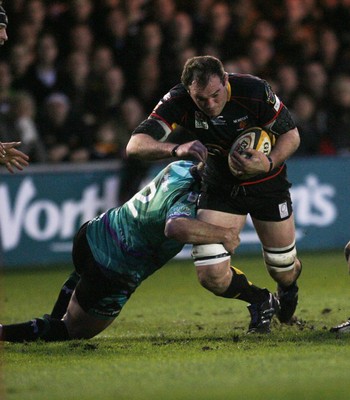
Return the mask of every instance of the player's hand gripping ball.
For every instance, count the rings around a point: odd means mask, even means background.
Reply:
[[[267,157],[270,153],[272,148],[272,141],[270,135],[266,131],[259,127],[253,127],[245,130],[236,140],[233,144],[230,150],[228,157],[228,163],[231,173],[238,178],[244,180],[252,177],[246,174],[241,175],[237,175],[238,172],[235,168],[232,162],[231,158],[234,151],[236,151],[244,157],[250,157],[249,153],[244,152],[247,149],[254,149],[264,153]]]

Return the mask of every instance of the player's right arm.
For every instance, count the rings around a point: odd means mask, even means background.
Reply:
[[[167,220],[165,227],[165,234],[169,239],[173,239],[182,243],[195,244],[206,244],[221,243],[229,253],[233,254],[235,249],[237,248],[240,242],[239,236],[234,228],[224,228],[195,219],[179,217],[180,218],[172,218]]]
[[[207,158],[207,149],[202,143],[197,140],[178,145],[174,143],[166,142],[159,142],[147,133],[140,133],[132,135],[127,145],[126,152],[128,157],[133,157],[148,160],[159,160],[174,157],[184,159],[193,158],[204,163]]]
[[[187,92],[182,85],[178,85],[168,92],[159,102],[147,119],[141,122],[135,129],[126,148],[126,153],[128,157],[140,158],[147,160],[157,160],[175,157],[182,159],[194,159],[203,162],[207,160],[207,149],[200,141],[196,140],[184,143],[180,145],[168,141],[169,136],[177,126],[182,124],[191,108],[192,101]]]

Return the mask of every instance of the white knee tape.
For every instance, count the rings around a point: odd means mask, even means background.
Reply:
[[[192,249],[192,257],[194,261],[194,265],[196,266],[211,265],[220,263],[223,261],[230,259],[230,255],[227,251],[222,244],[208,244],[204,245],[194,245]]]
[[[295,244],[295,240],[291,245],[286,247],[280,248],[263,248],[263,255],[266,267],[269,271],[282,272],[290,271],[294,268],[295,262],[297,255]]]

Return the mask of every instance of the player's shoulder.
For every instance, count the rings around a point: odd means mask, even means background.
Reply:
[[[229,73],[229,82],[231,86],[232,94],[233,97],[240,96],[240,95],[245,96],[249,95],[258,94],[264,92],[268,86],[268,83],[263,79],[257,76],[249,74]]]
[[[242,85],[258,85],[263,84],[264,80],[261,78],[257,76],[250,74],[234,73],[230,73],[228,74],[230,83],[234,83]]]
[[[191,173],[191,168],[195,166],[195,163],[191,161],[187,160],[181,160],[170,163],[166,168],[165,173],[170,173],[179,178],[185,178],[187,179],[192,176]]]
[[[192,161],[184,160],[179,160],[169,164],[159,172],[158,176],[154,179],[157,187],[159,185],[164,188],[169,186],[175,188],[187,187],[191,185],[196,179],[192,172],[192,168],[196,165]]]
[[[163,118],[166,118],[167,112],[176,113],[176,112],[181,114],[187,110],[192,106],[192,101],[190,96],[182,83],[180,83],[170,89],[160,100],[154,109],[153,112],[157,114],[159,113],[163,113]]]
[[[182,101],[187,98],[191,98],[190,97],[186,89],[182,83],[179,83],[173,87],[163,96],[162,101],[164,102],[177,100]]]

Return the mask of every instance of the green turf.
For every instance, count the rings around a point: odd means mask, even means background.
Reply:
[[[0,398],[8,400],[71,400],[148,399],[175,400],[181,399],[222,400],[239,399],[328,400],[349,399],[348,367],[350,360],[350,336],[336,337],[328,331],[331,326],[350,317],[350,281],[341,250],[337,253],[303,254],[304,269],[300,281],[300,302],[297,314],[301,323],[293,326],[283,326],[274,320],[272,334],[265,336],[249,336],[245,334],[249,321],[246,305],[242,302],[219,298],[207,292],[198,284],[191,262],[173,262],[148,279],[135,293],[113,325],[97,337],[88,341],[76,341],[60,343],[3,344],[2,391]],[[70,270],[61,268],[54,270],[7,272],[3,274],[2,285],[4,296],[1,322],[7,323],[23,321],[48,312],[63,281]],[[256,284],[274,290],[275,286],[263,267],[260,257],[236,257],[236,264]]]

